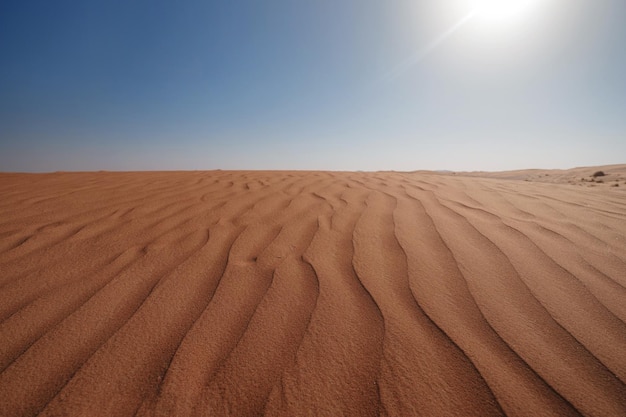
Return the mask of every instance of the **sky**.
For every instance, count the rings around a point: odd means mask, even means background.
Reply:
[[[534,0],[528,8],[505,15],[489,16],[488,7],[476,0],[273,0],[257,1],[143,0],[9,1],[0,1],[0,171],[30,172],[120,170],[300,169],[339,170],[502,170],[532,168],[559,168],[626,163],[626,2],[622,0]]]

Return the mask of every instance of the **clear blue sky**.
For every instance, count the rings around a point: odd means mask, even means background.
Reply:
[[[521,18],[501,24],[467,15],[473,11],[470,0],[274,0],[258,1],[140,0],[24,1],[0,1],[0,171],[230,169],[412,170],[416,169],[499,170],[532,167],[558,168],[626,162],[626,2],[622,0],[543,0]]]

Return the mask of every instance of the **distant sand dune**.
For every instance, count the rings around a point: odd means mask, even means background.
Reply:
[[[424,416],[626,416],[626,187],[588,181],[590,167],[569,172],[533,171],[493,174],[278,172],[191,172],[0,174],[0,415],[5,416]],[[626,173],[623,166],[605,167],[608,179],[618,184]],[[587,187],[572,187],[574,177]]]

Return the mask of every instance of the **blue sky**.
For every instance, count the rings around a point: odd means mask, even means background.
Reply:
[[[496,170],[543,167],[558,168],[626,162],[626,3],[622,0],[540,0],[532,12],[513,22],[497,25],[474,18],[463,20],[472,10],[471,0],[317,0],[309,3],[290,0],[248,1],[64,0],[57,1],[0,1],[0,171],[228,169],[413,170],[421,169]]]

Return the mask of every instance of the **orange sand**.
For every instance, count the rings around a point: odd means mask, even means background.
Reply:
[[[500,174],[500,178],[426,173],[224,172],[0,174],[0,416],[485,416],[626,416],[626,184],[583,187],[568,184],[571,178],[589,177],[596,169],[587,168],[544,183],[536,182],[554,171]]]

